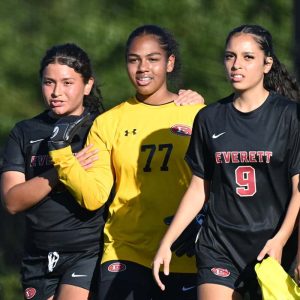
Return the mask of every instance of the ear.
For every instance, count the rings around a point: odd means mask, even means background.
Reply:
[[[269,56],[265,58],[264,69],[264,73],[266,74],[271,70],[273,63],[273,58]]]
[[[91,91],[94,84],[94,80],[95,81],[93,77],[91,77],[85,85],[84,90],[84,95],[89,95]]]
[[[167,72],[169,73],[173,71],[175,63],[175,57],[173,54],[169,56],[167,63]]]

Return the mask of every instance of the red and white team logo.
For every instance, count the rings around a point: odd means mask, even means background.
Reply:
[[[120,262],[116,262],[111,264],[108,266],[108,271],[111,272],[121,272],[126,270],[126,265]]]
[[[181,124],[177,124],[173,125],[170,129],[172,133],[182,136],[191,136],[192,132],[192,128],[189,126]]]
[[[226,269],[220,268],[213,268],[212,267],[211,272],[217,276],[222,277],[226,277],[230,276],[230,271]]]
[[[26,299],[32,299],[36,294],[36,289],[31,287],[30,288],[26,288],[25,292],[24,290],[24,295]]]

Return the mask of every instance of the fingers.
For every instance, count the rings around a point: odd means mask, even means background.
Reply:
[[[300,284],[300,265],[298,265],[296,269],[294,271],[294,277],[295,281],[299,286]]]
[[[271,257],[277,261],[279,263],[281,263],[282,251],[282,247],[275,244],[274,240],[270,239],[266,244],[257,257],[257,260],[260,261],[264,259],[267,255],[270,257]]]
[[[170,248],[168,247],[163,247],[158,250],[157,254],[154,259],[152,266],[153,270],[153,275],[156,282],[160,289],[164,291],[165,290],[165,286],[160,279],[159,274],[160,270],[160,266],[163,265],[163,272],[166,276],[169,275],[169,267],[171,259],[172,254]]]
[[[83,168],[86,169],[90,168],[93,164],[93,162],[97,160],[98,158],[98,154],[99,150],[97,149],[95,149],[91,150],[93,146],[94,145],[89,145],[81,150],[75,155],[77,159]]]
[[[204,102],[204,98],[198,93],[194,91],[188,89],[188,90],[181,89],[178,93],[178,97],[174,100],[174,103],[179,106],[181,105],[185,105],[198,104],[196,103],[203,104]]]
[[[165,285],[161,282],[159,275],[160,265],[164,263],[157,260],[159,259],[155,259],[153,263],[153,268],[152,270],[154,278],[157,284],[162,291],[166,290],[165,289]],[[164,270],[164,272],[167,276],[168,274],[165,273],[165,271],[168,269]],[[165,265],[164,268],[166,268]]]

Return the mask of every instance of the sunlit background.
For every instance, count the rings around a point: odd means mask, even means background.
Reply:
[[[273,36],[276,54],[292,74],[299,77],[300,62],[299,25],[299,1],[295,0],[221,0],[150,0],[53,0],[49,1],[39,0],[12,0],[0,2],[0,55],[1,59],[0,76],[0,152],[9,131],[17,121],[34,116],[45,108],[40,93],[40,86],[38,74],[40,60],[47,49],[55,44],[74,42],[86,50],[92,61],[95,73],[103,95],[105,107],[110,108],[134,94],[126,73],[124,59],[124,46],[129,34],[134,28],[143,24],[157,24],[170,30],[176,36],[181,48],[183,87],[199,91],[209,104],[231,93],[225,78],[222,63],[225,38],[231,29],[244,23],[259,24],[269,29]],[[19,281],[19,269],[24,231],[22,216],[10,216],[0,208],[0,230],[1,234],[0,251],[0,299],[9,300],[23,299]]]

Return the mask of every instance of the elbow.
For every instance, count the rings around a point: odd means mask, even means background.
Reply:
[[[3,198],[2,198],[2,205],[7,212],[12,215],[14,215],[20,212],[21,212],[20,206],[19,208],[14,201],[7,201],[7,199]]]
[[[20,212],[14,205],[11,205],[4,203],[4,205],[3,205],[5,209],[9,214],[14,215]]]
[[[98,204],[100,205],[98,205],[94,203],[93,204],[89,205],[91,204],[86,204],[85,203],[84,208],[90,211],[94,211],[99,209],[102,205]]]
[[[100,200],[96,201],[95,200],[91,201],[83,201],[82,199],[81,206],[90,211],[94,211],[99,209],[106,203],[107,199],[106,197],[103,197],[103,200],[99,201]]]

